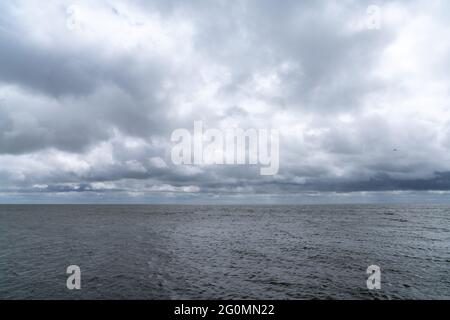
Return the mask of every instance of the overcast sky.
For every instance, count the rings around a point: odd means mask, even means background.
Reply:
[[[23,1],[0,1],[0,202],[297,202],[393,201],[397,199],[444,200],[449,198],[450,178],[450,1],[443,1],[185,1],[166,0],[154,1]],[[276,176],[260,176],[258,166],[174,166],[170,159],[171,133],[178,128],[192,129],[194,120],[202,120],[207,127],[223,129],[228,127],[277,129],[280,133],[280,169]],[[381,20],[378,28],[369,28],[367,7],[377,5]]]

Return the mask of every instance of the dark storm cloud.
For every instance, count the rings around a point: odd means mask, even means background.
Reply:
[[[114,54],[106,48],[89,45],[77,44],[77,40],[66,26],[65,6],[57,8],[62,17],[55,17],[55,27],[62,30],[60,35],[48,43],[42,44],[37,42],[16,17],[14,4],[2,4],[0,36],[0,83],[4,84],[6,89],[0,93],[1,122],[0,133],[0,153],[13,154],[24,153],[53,147],[64,151],[77,152],[85,150],[94,143],[108,139],[114,127],[128,135],[147,137],[164,129],[166,101],[155,96],[162,90],[161,84],[165,76],[171,76],[162,57],[155,56],[147,57],[144,62],[138,60],[133,52],[120,51]]]

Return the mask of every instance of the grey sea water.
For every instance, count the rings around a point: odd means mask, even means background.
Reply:
[[[0,210],[0,299],[263,299],[431,299],[450,299],[450,206],[432,205],[327,205],[275,206],[175,206],[17,205],[1,205]],[[66,287],[66,267],[73,264],[81,266],[81,290],[69,291]],[[366,286],[366,268],[373,263],[381,267],[381,290],[369,291]]]

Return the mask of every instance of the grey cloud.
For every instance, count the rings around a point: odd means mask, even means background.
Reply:
[[[100,16],[111,21],[93,21],[104,28],[127,25],[139,28],[163,21],[129,47],[123,46],[113,33],[106,32],[101,41],[82,42],[91,35],[82,30],[76,34],[65,28],[65,6],[55,2],[47,2],[49,28],[27,25],[29,10],[18,20],[15,7],[23,9],[32,4],[24,2],[0,4],[0,177],[3,192],[77,193],[178,192],[196,197],[200,194],[290,194],[310,192],[338,192],[416,190],[449,190],[449,139],[448,94],[441,87],[448,82],[448,64],[445,47],[425,60],[418,54],[402,52],[417,44],[411,37],[411,30],[420,30],[412,20],[403,20],[402,15],[438,16],[436,20],[422,19],[421,29],[437,31],[448,28],[448,17],[439,10],[449,6],[445,2],[429,9],[420,1],[404,4],[381,1],[378,5],[386,11],[386,25],[375,32],[351,24],[363,23],[369,1],[263,1],[228,2],[142,1],[99,3],[106,9]],[[176,127],[192,130],[193,120],[202,120],[213,128],[229,122],[244,128],[278,128],[282,134],[279,176],[260,177],[256,166],[231,166],[181,167],[172,165],[170,159],[170,134]],[[111,183],[110,188],[103,188],[95,183]],[[78,4],[94,11],[85,1]],[[157,158],[167,165],[149,160]]]

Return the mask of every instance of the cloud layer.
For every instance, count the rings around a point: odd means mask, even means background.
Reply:
[[[127,199],[145,199],[170,201],[221,198],[247,196],[277,199],[283,195],[336,194],[375,192],[392,195],[398,192],[438,192],[450,190],[450,78],[449,5],[447,1],[377,2],[381,18],[379,30],[367,28],[369,1],[244,1],[107,1],[21,1],[0,3],[0,201],[64,197],[68,201]],[[208,127],[222,129],[236,126],[243,128],[279,129],[280,135],[280,170],[276,176],[261,177],[254,166],[175,166],[170,162],[171,134],[177,128],[192,129],[195,120],[202,120]]]

